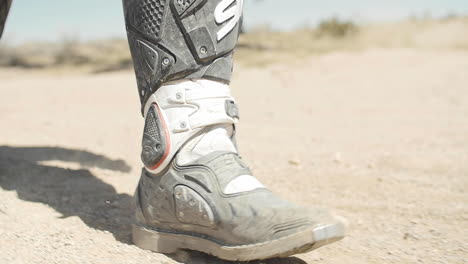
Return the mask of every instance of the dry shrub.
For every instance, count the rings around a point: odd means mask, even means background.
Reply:
[[[241,45],[236,54],[236,59],[245,64],[258,66],[272,63],[298,60],[311,55],[339,51],[357,51],[375,48],[387,49],[404,48],[442,50],[468,50],[468,17],[457,17],[452,16],[439,19],[423,18],[391,23],[378,23],[363,25],[357,25],[348,21],[341,21],[337,19],[328,19],[319,24],[318,28],[304,28],[289,32],[278,32],[257,30],[241,36],[240,41]]]
[[[441,19],[413,18],[403,22],[360,25],[334,18],[325,20],[315,28],[303,28],[288,32],[274,32],[267,24],[241,35],[239,44],[235,54],[236,61],[245,65],[260,66],[273,63],[299,60],[311,55],[337,51],[346,51],[361,50],[371,48],[396,48],[468,50],[468,17],[459,17],[452,16]],[[132,68],[132,63],[127,42],[123,39],[114,39],[85,42],[81,42],[75,39],[66,38],[61,43],[30,43],[18,46],[0,45],[0,67],[45,68],[64,68],[68,67],[81,68],[94,72],[108,71]]]
[[[122,39],[114,39],[86,42],[82,42],[72,39],[65,39],[58,43],[30,43],[17,46],[5,45],[0,46],[0,66],[7,67],[36,68],[75,67],[80,67],[88,69],[92,71],[103,71],[124,69],[131,68],[132,63],[128,47],[127,41]]]
[[[340,19],[336,18],[330,18],[332,19],[327,19],[323,21],[319,24],[317,29],[316,32],[318,36],[319,37],[328,36],[332,37],[341,38],[352,35],[353,34],[357,32],[358,27],[351,21],[341,21]]]

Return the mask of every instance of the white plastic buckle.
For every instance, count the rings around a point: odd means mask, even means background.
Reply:
[[[160,118],[165,118],[163,123],[167,125],[171,147],[170,152],[160,166],[150,171],[154,173],[158,173],[164,169],[172,159],[175,154],[184,143],[205,127],[220,124],[236,124],[238,120],[231,117],[226,113],[226,100],[234,101],[234,99],[230,94],[229,86],[225,84],[218,82],[206,80],[187,80],[169,84],[160,87],[149,99],[145,107],[145,116],[153,104],[159,108]]]

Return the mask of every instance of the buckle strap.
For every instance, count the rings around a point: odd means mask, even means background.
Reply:
[[[213,81],[205,80],[186,80],[171,84],[166,84],[160,87],[148,100],[145,107],[145,119],[152,106],[155,105],[159,112],[160,118],[164,119],[165,128],[168,133],[168,144],[170,144],[170,149],[167,156],[159,163],[157,167],[147,168],[151,173],[159,173],[167,166],[177,152],[187,141],[206,127],[218,124],[236,124],[239,117],[238,109],[234,99],[230,93],[229,86],[225,84]]]
[[[237,107],[234,98],[230,95],[229,86],[218,83],[212,86],[211,81],[208,86],[206,81],[186,81],[178,84],[161,86],[155,94],[158,105],[164,111],[170,111],[176,108],[182,108],[186,109],[168,121],[169,129],[174,133],[179,133],[217,124],[236,124],[239,117]]]

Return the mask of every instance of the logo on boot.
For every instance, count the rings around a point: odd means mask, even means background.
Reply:
[[[222,24],[229,20],[229,22],[222,27],[217,33],[217,38],[218,42],[228,35],[235,27],[239,21],[242,15],[243,5],[243,0],[222,0],[218,5],[215,10],[214,16],[215,20],[218,24]],[[236,5],[232,5],[235,1]]]

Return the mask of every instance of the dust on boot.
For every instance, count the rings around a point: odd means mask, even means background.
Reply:
[[[239,118],[238,108],[228,86],[232,71],[232,54],[237,41],[243,0],[124,0],[125,13],[130,47],[132,53],[145,123],[141,157],[145,165],[135,194],[137,223],[133,227],[133,241],[139,247],[162,253],[172,253],[184,249],[200,251],[228,260],[250,260],[283,257],[308,251],[341,239],[344,235],[344,224],[324,210],[300,207],[279,198],[266,188],[255,178],[239,156],[235,142],[235,125]]]

